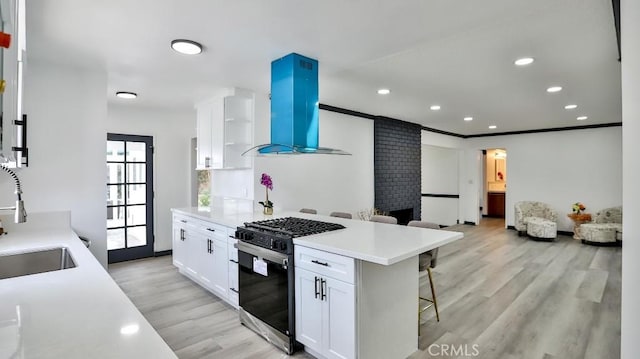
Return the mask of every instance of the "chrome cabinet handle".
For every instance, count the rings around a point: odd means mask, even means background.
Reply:
[[[326,296],[326,281],[325,279],[321,279],[321,300],[325,300]]]

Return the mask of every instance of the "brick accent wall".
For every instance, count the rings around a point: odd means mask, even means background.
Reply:
[[[375,208],[386,212],[408,208],[413,208],[413,219],[420,219],[421,213],[421,126],[416,124],[391,119],[383,117],[377,117],[374,121],[374,160]]]

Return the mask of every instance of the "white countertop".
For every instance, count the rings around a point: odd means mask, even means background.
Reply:
[[[38,218],[30,214],[28,223],[22,229],[19,224],[8,230],[9,234],[0,236],[0,255],[62,246],[68,247],[77,267],[63,270],[0,280],[0,358],[176,358],[173,352],[122,291],[69,227],[68,223],[61,225],[34,226],[30,223]]]
[[[231,227],[240,226],[247,222],[291,216],[341,224],[345,226],[345,229],[333,231],[315,235],[295,238],[294,244],[383,265],[392,265],[411,257],[454,241],[463,238],[463,233],[444,230],[438,230],[370,222],[356,219],[348,219],[319,215],[313,215],[296,212],[283,212],[268,216],[258,212],[253,213],[245,212],[226,212],[222,210],[208,212],[200,211],[195,208],[173,209],[174,213],[181,213]]]

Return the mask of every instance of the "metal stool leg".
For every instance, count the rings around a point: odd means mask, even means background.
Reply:
[[[436,314],[437,321],[439,322],[440,318],[439,319],[439,314],[436,296],[433,280],[432,275],[431,269],[429,266],[427,269],[432,295],[432,299],[434,306]]]

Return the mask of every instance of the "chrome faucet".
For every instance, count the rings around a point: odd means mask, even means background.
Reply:
[[[15,193],[17,197],[15,206],[11,207],[0,207],[0,210],[15,210],[15,223],[22,223],[26,222],[27,213],[26,212],[23,201],[21,197],[22,193],[20,181],[16,174],[12,170],[8,168],[3,165],[0,165],[0,169],[8,174],[14,179],[16,187]]]

